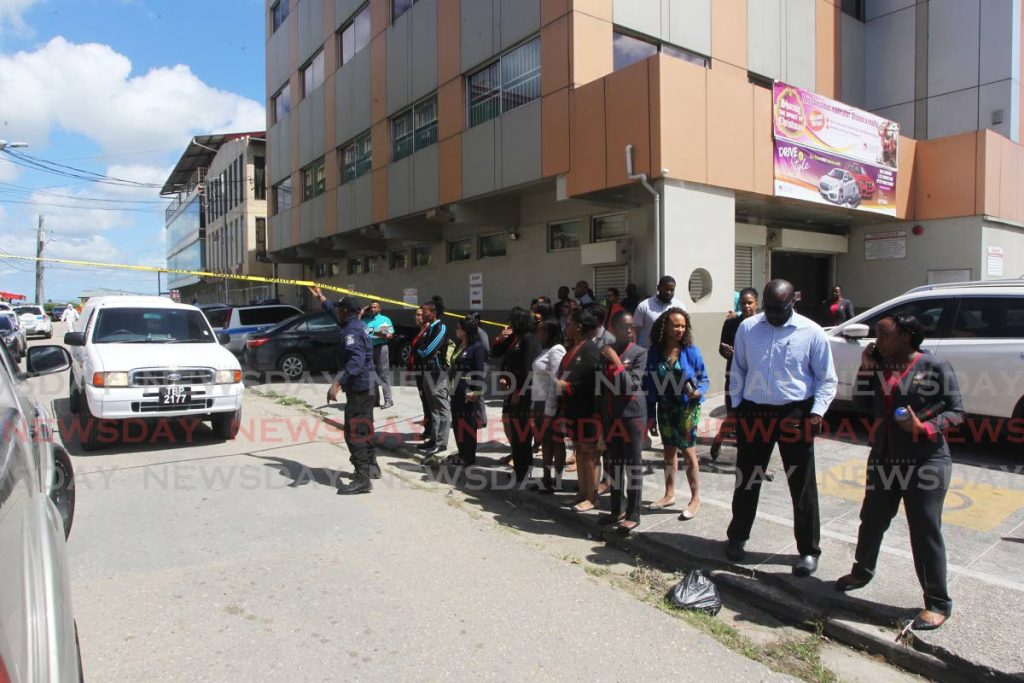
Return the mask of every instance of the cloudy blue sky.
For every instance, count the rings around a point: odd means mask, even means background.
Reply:
[[[0,0],[0,140],[28,142],[31,155],[101,174],[161,185],[193,134],[264,129],[264,0]],[[34,255],[37,216],[43,214],[48,235],[47,255],[109,262],[164,265],[163,210],[166,204],[155,189],[103,185],[23,168],[0,152],[0,253]],[[156,294],[156,275],[48,265],[46,299],[74,301],[83,289],[105,286]],[[34,296],[33,264],[0,259],[0,290]]]

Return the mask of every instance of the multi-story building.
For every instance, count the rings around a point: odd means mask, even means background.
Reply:
[[[783,276],[797,284],[803,311],[814,316],[830,285],[839,281],[859,309],[928,281],[1016,276],[1024,271],[1024,203],[1018,199],[1024,161],[1021,145],[1021,0],[268,0],[267,9],[267,79],[271,252],[328,282],[402,300],[441,294],[453,310],[470,309],[470,281],[488,316],[584,278],[602,296],[606,287],[636,283],[649,293],[662,272],[676,276],[704,347],[714,349],[720,324],[736,289]],[[794,103],[807,91],[874,112],[849,110],[848,119],[878,127],[873,139],[830,156],[837,184],[815,176],[803,201],[780,191],[776,140],[784,106],[776,82],[785,82]],[[820,109],[808,113],[807,130],[831,134]],[[881,151],[868,170],[858,161],[872,144]]]
[[[208,135],[193,138],[166,182],[161,194],[173,197],[166,216],[168,268],[196,271],[270,277],[279,275],[277,264],[272,263],[268,250],[266,198],[266,141],[263,132]],[[186,302],[243,304],[279,296],[280,288],[271,284],[169,273],[167,289],[178,290],[181,300]]]

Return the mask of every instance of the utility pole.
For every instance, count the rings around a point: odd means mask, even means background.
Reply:
[[[44,252],[45,243],[44,218],[41,213],[38,217],[37,242],[36,280],[35,291],[36,296],[35,300],[41,306],[45,303],[44,294],[44,264],[42,260]]]

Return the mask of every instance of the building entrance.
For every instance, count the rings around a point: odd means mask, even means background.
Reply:
[[[796,305],[797,312],[821,324],[821,315],[822,303],[827,297],[830,284],[830,256],[782,251],[772,251],[771,256],[771,279],[785,279],[792,283],[800,298]]]

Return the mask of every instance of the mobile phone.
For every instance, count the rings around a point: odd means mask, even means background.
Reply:
[[[869,354],[872,359],[878,363],[882,363],[884,360],[882,355],[878,349],[876,344],[872,343],[870,347]]]
[[[692,379],[687,379],[684,385],[684,389],[688,395],[695,393],[698,389]]]

